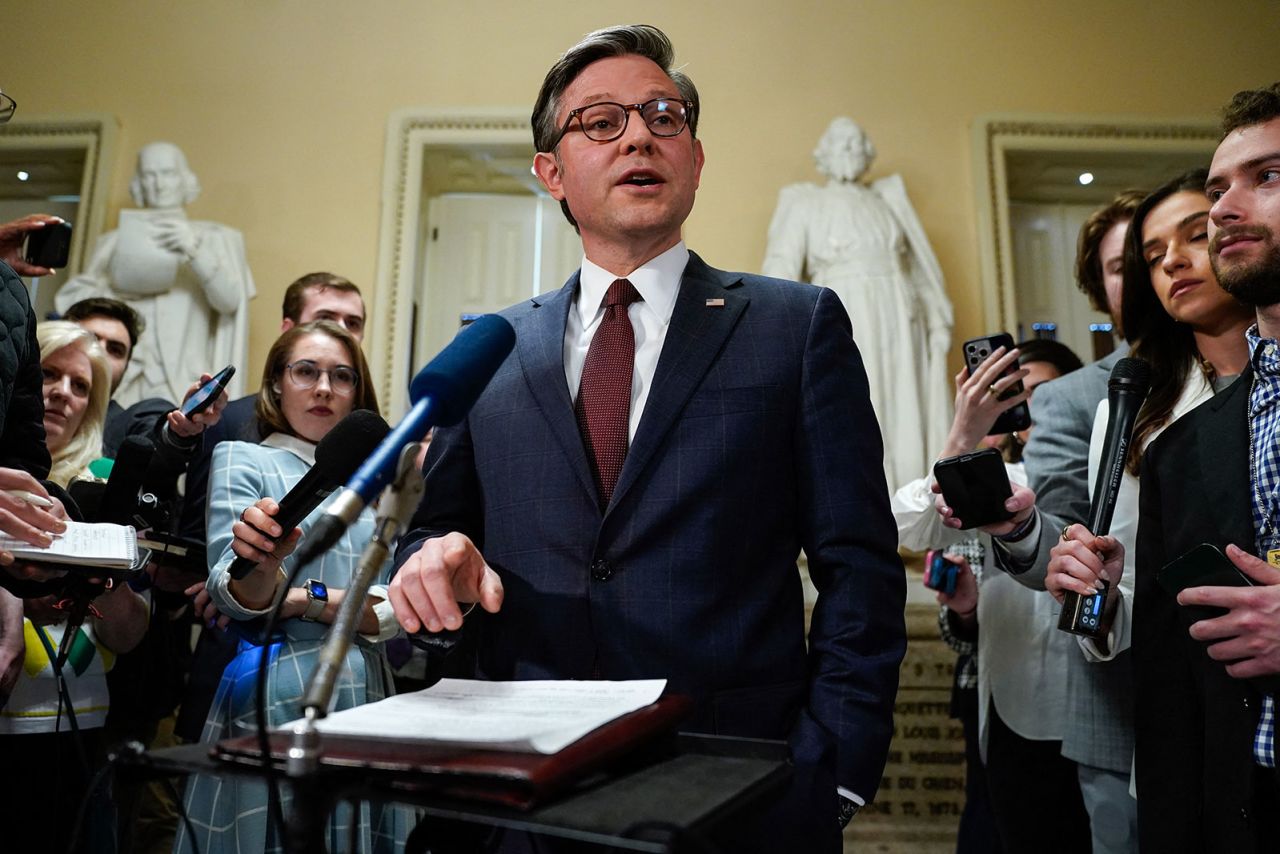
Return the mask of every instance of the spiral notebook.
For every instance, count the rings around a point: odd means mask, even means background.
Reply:
[[[16,559],[25,561],[127,569],[137,562],[137,531],[131,526],[108,523],[84,523],[68,520],[66,533],[55,536],[51,545],[44,549],[6,535],[0,533],[0,550],[11,553]]]

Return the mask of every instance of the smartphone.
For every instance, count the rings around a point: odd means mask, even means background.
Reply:
[[[966,529],[1009,520],[1014,515],[1004,507],[1005,503],[1013,494],[1002,456],[994,449],[984,449],[939,460],[935,463],[933,471],[944,498],[956,517],[963,522]]]
[[[189,418],[204,411],[214,402],[224,389],[236,371],[234,365],[228,365],[203,385],[182,404],[181,409],[183,415]]]
[[[1165,565],[1157,574],[1157,582],[1170,596],[1175,597],[1184,589],[1202,586],[1251,586],[1254,582],[1241,572],[1218,547],[1208,543],[1202,543]],[[1193,622],[1216,617],[1226,613],[1224,609],[1205,606],[1179,606],[1185,609]]]
[[[1156,578],[1161,587],[1171,596],[1176,597],[1178,593],[1187,588],[1203,586],[1232,586],[1239,587],[1254,586],[1255,582],[1236,567],[1220,548],[1208,543],[1202,543],[1167,564],[1158,571]],[[1190,623],[1222,616],[1227,609],[1207,606],[1180,606]],[[1260,691],[1271,694],[1280,693],[1280,675],[1273,674],[1249,679]]]
[[[24,258],[27,263],[37,266],[52,268],[63,268],[67,266],[70,252],[72,229],[71,223],[64,221],[57,223],[48,223],[44,227],[28,232]]]
[[[963,343],[964,360],[970,375],[998,348],[1003,347],[1008,351],[1014,348],[1014,341],[1008,333],[1002,332],[969,340]],[[1005,434],[1027,429],[1031,424],[1030,411],[1025,401],[1000,414],[987,435]],[[1004,400],[1017,395],[1023,391],[1023,383],[1019,380],[1001,394],[1000,399]],[[1001,376],[1006,376],[1019,370],[1015,362],[1009,366]]]
[[[930,550],[926,553],[924,575],[924,583],[926,587],[951,595],[955,593],[961,566],[957,563],[947,558],[942,550]]]

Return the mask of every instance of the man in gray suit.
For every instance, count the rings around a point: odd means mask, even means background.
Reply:
[[[1087,477],[1089,445],[1099,401],[1106,399],[1110,370],[1129,350],[1123,344],[1110,354],[1064,377],[1039,386],[1030,406],[1034,428],[1023,458],[1038,512],[1024,525],[1009,524],[993,530],[997,564],[1027,586],[1043,592],[1050,553],[1065,525],[1088,520],[1092,487]],[[1067,711],[1061,754],[1076,762],[1082,797],[1090,817],[1094,854],[1137,851],[1136,803],[1128,792],[1133,749],[1132,674],[1127,650],[1106,661],[1088,661],[1082,652],[1072,650],[1066,665]],[[1081,232],[1077,263],[1077,280],[1096,308],[1109,311],[1117,330],[1123,330],[1120,322],[1121,266],[1125,232],[1143,193],[1128,190],[1088,218]]]

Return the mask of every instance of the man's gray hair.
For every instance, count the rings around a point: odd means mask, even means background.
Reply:
[[[546,74],[535,104],[531,119],[535,151],[551,153],[557,145],[560,128],[557,119],[562,94],[588,65],[605,58],[637,55],[650,59],[671,78],[682,98],[694,105],[689,114],[688,127],[691,138],[695,138],[700,104],[697,89],[689,76],[674,68],[674,49],[669,38],[659,29],[650,25],[638,24],[609,27],[592,32],[564,53]],[[565,200],[561,200],[560,206],[567,220],[577,229],[577,224]]]

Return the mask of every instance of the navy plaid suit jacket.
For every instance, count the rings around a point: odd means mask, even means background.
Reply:
[[[489,679],[584,678],[667,678],[671,689],[691,696],[697,704],[690,730],[742,736],[789,739],[797,762],[824,770],[833,814],[836,783],[870,800],[878,787],[889,744],[900,660],[905,652],[905,583],[882,468],[882,443],[847,314],[830,289],[711,269],[694,254],[686,269],[647,403],[609,507],[601,510],[566,385],[562,356],[566,318],[579,282],[576,273],[562,289],[506,310],[518,343],[462,425],[437,431],[425,466],[426,494],[397,555],[397,566],[427,538],[457,530],[470,536],[502,579],[506,595],[500,614],[468,617],[468,631],[478,631],[478,672]],[[803,548],[819,595],[806,650],[802,588],[795,561]]]

